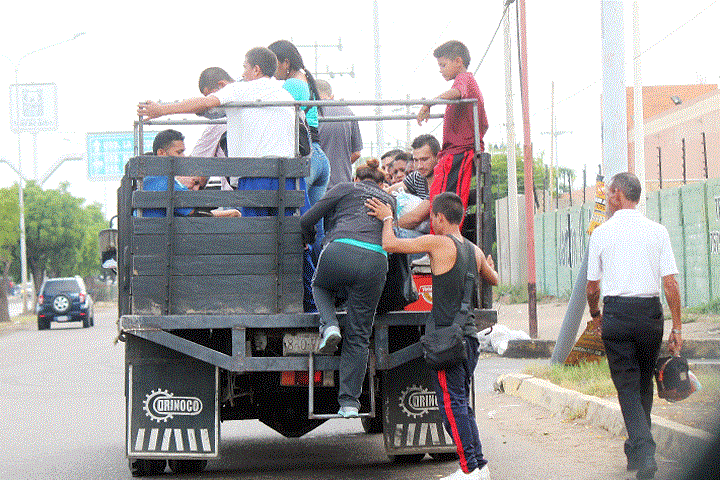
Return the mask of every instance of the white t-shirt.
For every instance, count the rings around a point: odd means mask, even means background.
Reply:
[[[635,209],[621,209],[614,213],[612,217],[594,230],[590,238],[587,277],[589,281],[601,280],[601,288],[603,296],[646,297],[660,296],[662,277],[678,273],[667,229],[662,225],[648,219]]]
[[[293,107],[270,107],[252,108],[226,107],[229,157],[266,157],[271,156],[294,157],[295,116]],[[232,102],[259,101],[294,101],[293,97],[282,87],[282,82],[272,78],[265,77],[251,81],[231,83],[211,95],[219,99],[222,106]]]

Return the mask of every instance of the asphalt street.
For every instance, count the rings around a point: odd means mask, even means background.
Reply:
[[[124,453],[123,343],[113,344],[116,333],[115,312],[107,308],[97,308],[94,328],[82,329],[79,324],[53,325],[49,331],[37,331],[36,326],[11,330],[0,336],[0,424],[4,426],[0,442],[4,460],[0,464],[0,479],[131,479]],[[625,470],[621,438],[612,436],[600,429],[554,416],[544,409],[492,391],[493,380],[501,373],[520,371],[527,362],[486,355],[480,360],[476,375],[476,413],[486,456],[490,461],[492,476],[496,479],[622,479],[632,477]],[[257,421],[226,422],[222,426],[221,458],[211,461],[200,478],[219,479],[436,479],[455,470],[457,462],[436,462],[427,455],[422,462],[411,465],[392,464],[385,454],[381,435],[365,435],[358,420],[331,420],[299,439],[285,438]],[[662,460],[659,478],[677,478],[678,465]]]

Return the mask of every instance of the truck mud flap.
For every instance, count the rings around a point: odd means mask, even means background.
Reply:
[[[127,409],[126,426],[127,454],[128,458],[155,458],[204,459],[217,457],[220,433],[217,396],[219,372],[218,367],[182,355],[180,359],[158,358],[126,363]]]
[[[435,392],[432,387],[430,372],[421,357],[385,372],[383,379],[383,427],[385,448],[388,455],[399,455],[425,453],[455,452],[455,446],[451,436],[444,430]]]

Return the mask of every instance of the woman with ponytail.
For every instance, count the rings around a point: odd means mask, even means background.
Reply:
[[[286,40],[278,40],[269,45],[269,49],[277,56],[278,64],[275,76],[278,80],[285,80],[283,88],[289,92],[295,100],[301,101],[314,100],[320,100],[320,96],[311,73],[305,68],[302,57],[296,47],[290,42]],[[311,207],[315,203],[325,194],[330,174],[330,166],[328,158],[319,145],[317,107],[304,107],[308,124],[310,128],[312,150],[311,157],[311,167],[310,176],[306,178],[307,191]],[[319,233],[322,237],[322,224],[319,224]]]
[[[376,309],[384,287],[388,265],[386,252],[382,249],[382,230],[384,221],[392,221],[392,215],[382,220],[369,215],[365,202],[368,198],[376,198],[395,207],[395,198],[380,187],[386,177],[377,159],[369,159],[366,165],[357,169],[355,182],[343,182],[336,185],[300,218],[304,242],[311,245],[314,241],[315,226],[321,218],[326,217],[327,233],[323,241],[324,248],[321,252],[312,284],[313,295],[320,318],[320,329],[321,341],[317,354],[327,355],[334,353],[341,339],[342,343],[339,375],[340,379],[338,401],[340,406],[339,415],[347,418],[357,417],[360,405],[359,401],[368,360],[370,338]],[[346,312],[341,325],[335,311],[335,300],[341,296],[347,296]]]

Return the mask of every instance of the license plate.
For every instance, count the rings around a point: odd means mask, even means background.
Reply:
[[[284,334],[283,341],[283,356],[294,355],[306,355],[316,352],[321,340],[320,336],[316,333],[301,332],[293,334],[288,333]]]
[[[65,321],[69,320],[69,316],[65,315],[66,316],[57,316],[55,317],[55,321]]]

